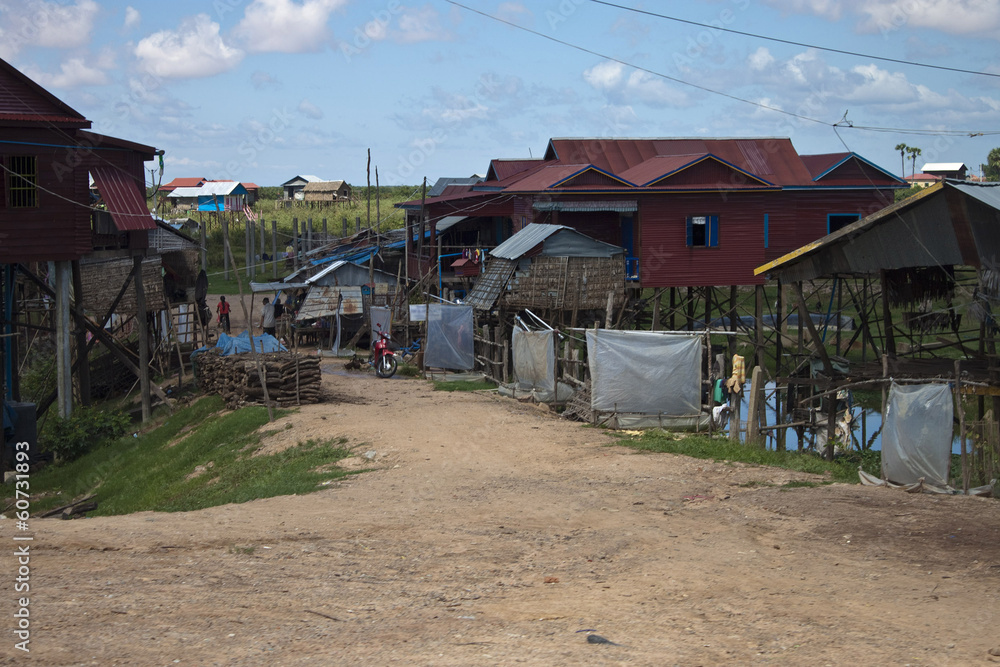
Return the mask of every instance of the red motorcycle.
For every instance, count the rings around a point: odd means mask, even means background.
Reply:
[[[373,343],[372,350],[372,356],[369,362],[374,368],[377,376],[381,378],[389,378],[393,376],[397,369],[397,360],[394,352],[390,349],[389,344],[390,337],[388,333],[383,332],[379,326],[377,331],[378,339]]]

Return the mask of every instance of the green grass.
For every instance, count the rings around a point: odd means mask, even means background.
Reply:
[[[458,391],[477,391],[492,390],[496,388],[494,384],[488,381],[482,380],[474,381],[434,381],[433,386],[434,390],[451,392]]]
[[[661,430],[649,430],[638,436],[621,435],[621,444],[644,451],[680,454],[696,458],[730,462],[737,462],[776,467],[827,476],[831,482],[858,483],[857,467],[862,464],[864,471],[878,475],[880,468],[880,452],[850,453],[831,462],[825,460],[813,453],[781,452],[751,447],[722,438],[711,438],[701,435],[692,435],[682,438]]]
[[[260,442],[259,428],[267,424],[267,410],[262,407],[249,407],[230,412],[224,411],[221,397],[204,398],[166,418],[160,426],[136,438],[129,436],[104,446],[68,464],[39,471],[31,476],[32,509],[34,513],[66,504],[85,495],[95,494],[99,507],[91,515],[116,515],[148,510],[159,511],[186,511],[274,496],[307,493],[318,489],[321,482],[342,477],[349,473],[335,469],[327,470],[330,464],[350,455],[344,441],[319,443],[310,441],[271,455],[252,456]],[[204,472],[192,476],[199,465]]]

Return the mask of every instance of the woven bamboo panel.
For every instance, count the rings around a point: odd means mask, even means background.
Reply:
[[[563,309],[602,309],[606,307],[609,293],[613,293],[615,307],[620,306],[624,297],[625,277],[624,257],[611,258],[537,257],[533,259],[529,268],[524,271],[516,271],[509,281],[504,301],[507,306],[514,308]]]
[[[131,258],[126,257],[85,263],[81,263],[81,274],[84,306],[88,313],[99,317],[104,315],[119,292],[123,283],[131,271],[133,262]],[[147,310],[155,312],[163,309],[164,295],[161,260],[158,255],[142,260],[142,276]],[[115,310],[119,315],[135,315],[137,311],[134,286],[130,284]]]

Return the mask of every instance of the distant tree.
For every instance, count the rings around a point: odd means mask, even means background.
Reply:
[[[1000,147],[991,150],[988,155],[986,164],[982,165],[984,178],[989,181],[1000,181]]]
[[[261,186],[258,195],[259,199],[264,200],[272,200],[281,199],[283,196],[283,188],[280,186]]]
[[[905,189],[899,189],[894,191],[894,201],[897,202],[910,197],[918,193],[924,189],[924,187],[920,185],[914,185]]]
[[[922,151],[920,148],[914,147],[906,147],[906,153],[910,155],[912,164],[911,176],[915,175],[915,163],[918,156],[921,155]]]
[[[895,146],[895,150],[899,151],[901,156],[901,175],[905,177],[905,153],[909,147],[904,143],[900,143]]]

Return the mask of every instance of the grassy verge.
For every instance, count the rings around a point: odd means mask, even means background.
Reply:
[[[858,483],[857,469],[860,465],[866,472],[879,475],[881,462],[879,451],[851,452],[830,462],[813,453],[783,452],[754,448],[722,438],[711,438],[701,435],[688,435],[682,438],[663,430],[649,430],[638,436],[622,435],[622,444],[639,450],[679,454],[696,458],[738,462],[769,466],[828,476],[830,482]]]
[[[475,381],[434,381],[433,386],[434,390],[451,392],[458,391],[477,391],[492,390],[496,389],[496,385],[488,381],[481,380]]]
[[[68,464],[39,471],[31,476],[32,511],[36,513],[66,504],[85,495],[95,494],[99,508],[90,515],[115,515],[147,510],[164,511],[188,511],[222,504],[246,502],[253,499],[315,491],[321,483],[349,474],[336,469],[328,470],[331,464],[350,455],[343,442],[308,442],[272,455],[253,456],[263,436],[256,430],[267,424],[267,413],[264,407],[249,407],[231,412],[224,411],[221,397],[205,397],[167,417],[160,426],[138,437],[129,436],[102,447]]]

